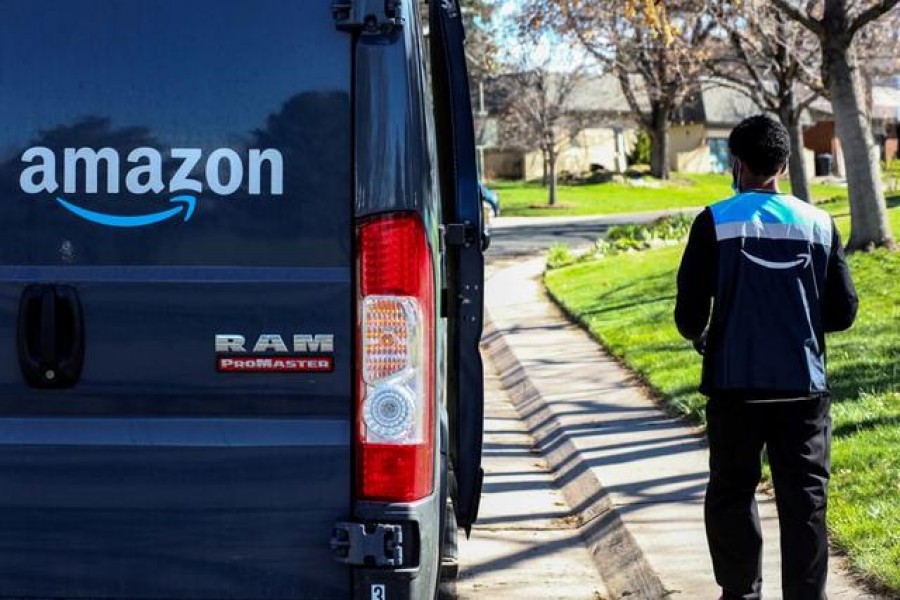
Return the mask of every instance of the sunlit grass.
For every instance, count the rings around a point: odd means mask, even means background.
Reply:
[[[510,182],[492,182],[487,185],[500,194],[503,215],[509,216],[533,216],[614,214],[684,208],[701,207],[731,195],[731,175],[699,174],[673,174],[673,179],[656,187],[641,187],[620,183],[565,185],[558,187],[558,206],[553,208],[547,206],[547,189],[536,183]],[[834,185],[813,184],[811,190],[814,200],[825,200],[838,196],[846,196],[846,188]],[[783,187],[788,191],[789,185],[785,182]]]

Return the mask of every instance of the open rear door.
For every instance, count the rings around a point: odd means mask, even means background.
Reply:
[[[430,14],[431,61],[444,223],[447,245],[446,313],[448,321],[448,409],[450,436],[449,448],[456,486],[451,485],[458,525],[469,532],[477,516],[483,473],[481,466],[483,423],[483,373],[479,344],[482,332],[484,267],[481,240],[481,216],[471,104],[464,45],[464,32],[458,0],[432,0]]]

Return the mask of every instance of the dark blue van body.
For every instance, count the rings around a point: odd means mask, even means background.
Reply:
[[[432,598],[437,587],[442,540],[456,529],[444,526],[447,497],[452,497],[460,526],[469,527],[477,514],[481,428],[480,290],[459,291],[482,275],[476,231],[480,205],[468,167],[466,103],[461,103],[457,8],[453,2],[431,6],[432,45],[443,64],[428,66],[417,6],[413,2],[240,0],[0,0],[0,192],[3,234],[0,248],[0,598],[165,599]],[[435,379],[433,492],[414,502],[362,501],[355,481],[358,359],[357,225],[375,214],[412,213],[424,225],[435,271]]]

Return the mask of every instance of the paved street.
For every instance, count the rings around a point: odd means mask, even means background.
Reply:
[[[679,211],[658,211],[627,215],[610,215],[599,217],[501,217],[495,218],[492,223],[492,244],[486,255],[486,259],[490,262],[533,256],[548,249],[555,244],[562,243],[567,244],[574,249],[584,248],[591,245],[611,226],[632,223],[649,222]],[[694,214],[700,210],[684,209],[683,213]]]

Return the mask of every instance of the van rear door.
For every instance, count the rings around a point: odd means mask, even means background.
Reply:
[[[452,489],[458,525],[469,533],[477,517],[483,477],[481,462],[483,430],[483,368],[479,345],[482,332],[484,264],[482,248],[482,214],[475,154],[475,140],[465,53],[462,14],[458,0],[430,4],[432,78],[445,232],[448,243],[447,262],[448,384],[449,447],[456,485]]]
[[[330,2],[182,0],[123,2],[116,0],[1,0],[0,31],[0,324],[0,438],[0,597],[109,598],[337,598],[349,596],[350,568],[333,560],[329,547],[332,524],[350,515],[352,360],[351,39],[334,28]]]

